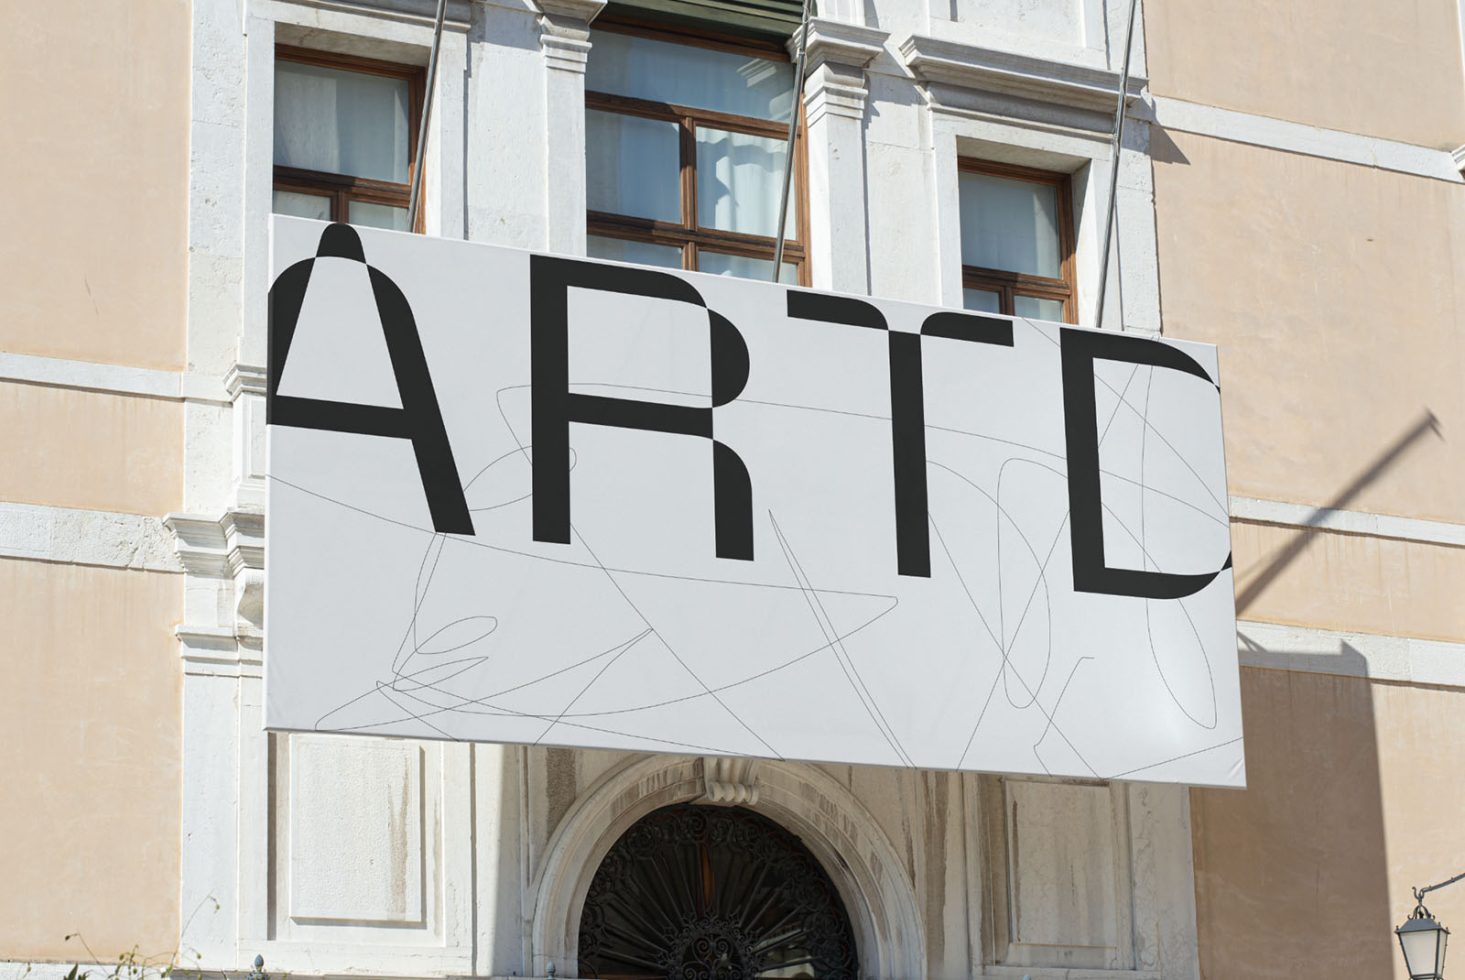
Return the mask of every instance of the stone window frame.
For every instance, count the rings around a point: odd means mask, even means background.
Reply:
[[[289,167],[273,163],[273,189],[325,196],[331,201],[331,221],[350,222],[350,202],[380,204],[407,209],[410,204],[410,187],[417,168],[417,134],[422,118],[426,73],[424,66],[277,42],[275,46],[275,62],[285,61],[395,79],[405,80],[409,87],[408,126],[408,179],[405,184],[344,174]],[[424,233],[426,202],[421,200],[413,232]]]

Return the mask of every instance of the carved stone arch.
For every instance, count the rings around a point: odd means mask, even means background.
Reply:
[[[925,972],[925,938],[914,892],[897,852],[873,817],[848,789],[814,766],[759,760],[746,777],[753,792],[743,793],[739,805],[763,814],[796,834],[824,867],[843,901],[856,937],[863,977],[921,977]],[[532,885],[533,919],[529,924],[532,971],[542,977],[551,962],[560,976],[578,976],[578,934],[580,914],[590,883],[611,846],[641,817],[668,805],[707,799],[709,781],[701,758],[655,756],[632,761],[609,773],[579,797],[553,832]]]

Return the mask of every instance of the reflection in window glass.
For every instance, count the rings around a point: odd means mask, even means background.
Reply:
[[[275,72],[274,161],[276,165],[404,183],[408,180],[409,109],[410,94],[407,80],[278,59]]]
[[[587,90],[787,122],[793,103],[793,75],[790,63],[705,47],[678,44],[606,31],[593,33],[585,83]]]
[[[589,257],[664,268],[681,268],[682,249],[677,247],[591,235],[587,239],[587,253]]]
[[[1060,322],[1064,320],[1063,311],[1064,305],[1062,301],[1050,299],[1038,298],[1020,295],[1015,295],[1014,300],[1014,312],[1016,316],[1032,319]]]
[[[716,275],[723,275],[758,280],[766,282],[771,280],[773,265],[772,260],[745,256],[712,252],[704,248],[698,252],[699,271]],[[796,284],[798,280],[797,268],[795,264],[784,263],[779,282],[787,284]]]
[[[272,209],[273,213],[320,220],[331,220],[331,199],[325,196],[277,189],[273,191]]]
[[[699,226],[771,237],[775,236],[787,145],[782,140],[698,126],[696,133],[697,213]],[[786,225],[788,238],[797,238],[794,208],[790,205]],[[797,187],[791,187],[790,201],[796,200]]]
[[[675,222],[681,222],[680,193],[679,127],[675,122],[590,110],[586,117],[587,181],[587,205],[590,210]]]
[[[1058,209],[1058,191],[1054,185],[977,173],[961,172],[959,179],[962,261],[964,265],[1056,278],[1060,278],[1062,261]]]
[[[963,289],[963,308],[970,311],[1001,314],[1001,295],[995,291],[967,288]]]
[[[349,205],[349,220],[350,224],[400,231],[408,231],[408,216],[406,208],[363,201],[352,201]]]

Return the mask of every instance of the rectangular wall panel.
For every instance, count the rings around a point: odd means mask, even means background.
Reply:
[[[290,810],[290,915],[293,920],[354,921],[401,925],[421,925],[424,919],[423,772],[421,747],[411,742],[298,737],[293,744]]]

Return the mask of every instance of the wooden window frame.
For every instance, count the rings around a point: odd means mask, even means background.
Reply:
[[[589,235],[681,248],[681,269],[697,271],[701,249],[773,262],[777,238],[709,228],[697,224],[696,129],[700,126],[776,139],[781,142],[787,140],[788,123],[586,90],[585,109],[670,122],[678,125],[681,222],[671,222],[587,209],[587,231]],[[722,35],[684,31],[622,18],[601,18],[595,24],[597,30],[739,53],[786,63],[791,59],[776,45]],[[799,120],[794,152],[795,181],[789,199],[799,237],[785,239],[783,262],[795,266],[798,285],[809,285],[806,236],[808,224],[806,131],[802,101],[796,98]]]
[[[409,208],[410,190],[417,163],[415,137],[420,121],[424,95],[426,70],[421,67],[340,53],[280,44],[275,47],[276,61],[287,61],[406,80],[409,93],[408,118],[408,182],[400,183],[315,170],[273,165],[273,189],[327,197],[330,202],[330,221],[348,222],[351,201]],[[425,209],[420,207],[414,231],[425,232]]]
[[[962,283],[964,288],[985,290],[999,294],[1000,313],[1014,316],[1015,296],[1061,301],[1063,305],[1063,323],[1077,323],[1077,300],[1074,269],[1074,230],[1071,185],[1073,175],[967,158],[960,158],[958,164],[960,171],[1048,185],[1056,188],[1060,255],[1060,278],[1053,278],[962,264]]]

